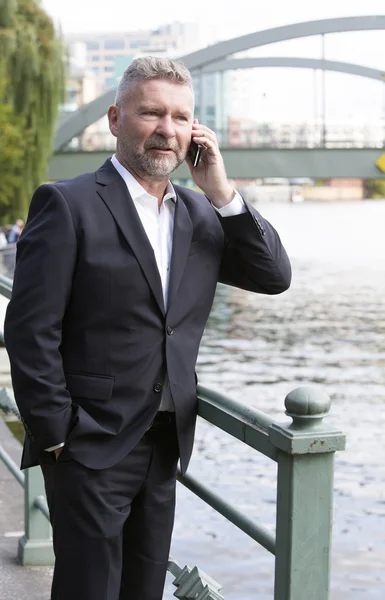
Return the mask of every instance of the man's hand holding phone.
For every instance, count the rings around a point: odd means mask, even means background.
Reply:
[[[191,160],[192,163],[192,167],[195,168],[198,166],[201,156],[203,148],[202,145],[199,145],[192,140],[188,151],[188,155]]]
[[[231,186],[228,181],[223,159],[219,149],[216,134],[206,126],[200,124],[195,118],[192,127],[192,144],[186,158],[192,177],[197,186],[203,191],[214,205],[218,208],[225,206],[235,197],[235,191]]]

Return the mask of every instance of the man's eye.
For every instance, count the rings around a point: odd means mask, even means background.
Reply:
[[[179,115],[177,118],[178,120],[187,121],[187,117],[182,115]]]
[[[151,116],[157,116],[158,113],[155,111],[145,111],[143,114]]]

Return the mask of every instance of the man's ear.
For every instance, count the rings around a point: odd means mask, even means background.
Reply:
[[[117,105],[111,105],[108,110],[108,114],[109,128],[113,136],[118,137],[118,127],[119,109]]]

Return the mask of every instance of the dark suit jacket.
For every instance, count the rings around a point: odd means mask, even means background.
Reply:
[[[168,306],[165,313],[160,277],[153,252],[124,181],[109,160],[95,173],[84,174],[73,179],[39,187],[33,197],[26,226],[18,243],[13,292],[5,319],[5,340],[10,360],[14,392],[26,432],[22,468],[37,464],[40,452],[65,440],[67,452],[78,461],[91,468],[107,468],[122,459],[141,438],[157,413],[166,372],[169,378],[175,408],[182,470],[186,470],[192,450],[197,407],[195,366],[199,345],[212,304],[218,281],[259,293],[276,294],[288,289],[291,277],[290,264],[276,231],[250,205],[246,214],[221,219],[204,195],[175,185],[177,195]]]

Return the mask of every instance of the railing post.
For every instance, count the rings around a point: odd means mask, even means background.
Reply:
[[[54,565],[54,556],[52,544],[51,526],[47,519],[35,504],[36,498],[45,494],[44,483],[42,473],[40,467],[35,467],[25,470],[24,497],[25,521],[25,535],[19,540],[18,555],[19,559],[22,565]]]
[[[313,387],[302,387],[292,391],[285,399],[286,414],[293,419],[293,424],[287,425],[272,424],[269,430],[269,436],[273,444],[279,449],[276,529],[275,600],[329,600],[334,463],[334,452],[345,448],[345,436],[339,431],[335,431],[324,426],[322,421],[330,409],[330,398],[325,394]]]

